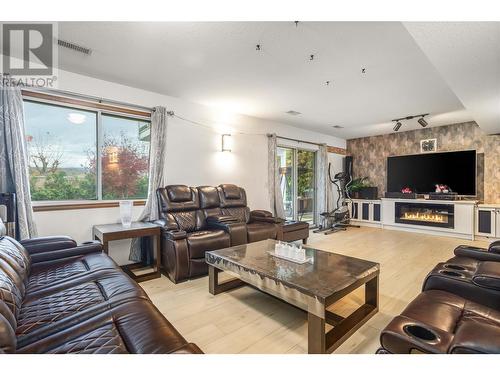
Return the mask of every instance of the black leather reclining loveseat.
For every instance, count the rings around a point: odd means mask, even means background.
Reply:
[[[422,287],[422,293],[411,302],[400,315],[394,318],[382,332],[380,338],[382,347],[378,352],[385,353],[459,353],[500,353],[500,241],[495,241],[486,249],[463,245],[454,249],[455,257],[437,265],[427,276]]]
[[[278,226],[283,221],[274,217],[270,212],[262,210],[251,211],[247,205],[245,189],[228,183],[217,187],[203,186],[194,188],[183,185],[171,185],[157,190],[157,195],[159,202],[160,218],[157,222],[162,226],[162,240],[161,250],[162,266],[168,277],[175,283],[192,277],[206,275],[208,271],[204,252],[267,239],[276,239]]]
[[[49,237],[32,239],[19,242],[5,235],[5,227],[0,219],[0,353],[202,353],[196,345],[188,343],[154,306],[143,290],[118,267],[102,250],[101,244],[93,241],[78,245],[70,237]]]

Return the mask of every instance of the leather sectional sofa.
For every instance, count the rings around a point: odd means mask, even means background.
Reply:
[[[225,184],[217,187],[208,186],[190,187],[183,185],[170,185],[157,190],[157,196],[159,201],[160,219],[156,222],[162,226],[161,257],[163,270],[170,279],[176,283],[183,280],[207,274],[208,268],[205,259],[205,252],[267,239],[276,239],[281,219],[273,217],[270,212],[262,210],[251,211],[247,205],[246,194],[244,189],[235,185]]]
[[[437,265],[428,275],[424,281],[422,293],[413,300],[400,315],[394,318],[382,332],[380,338],[382,347],[378,353],[459,353],[500,353],[500,241],[496,241],[486,249],[467,246],[460,246],[455,249],[455,257]]]
[[[5,227],[0,220],[0,353],[202,353],[196,345],[187,342],[153,305],[143,290],[131,279],[103,252],[100,244],[93,241],[78,245],[70,237],[53,237],[37,238],[19,242],[5,235]]]

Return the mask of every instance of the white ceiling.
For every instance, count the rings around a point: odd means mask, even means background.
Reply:
[[[124,23],[120,22],[68,22],[59,24],[59,37],[91,48],[94,52],[89,57],[64,49],[59,50],[59,65],[62,69],[165,94],[226,110],[290,124],[295,126],[345,138],[349,138],[388,133],[392,131],[391,119],[422,113],[432,113],[428,118],[431,127],[475,119],[476,111],[468,110],[450,88],[456,86],[436,69],[417,43],[421,39],[435,38],[434,34],[411,35],[401,22],[300,22],[297,27],[293,22]],[[481,48],[498,48],[485,42],[473,52],[478,65],[481,61]],[[412,120],[400,130],[416,129],[420,126]],[[286,114],[288,110],[300,111],[302,115],[292,116]],[[256,51],[256,44],[262,44],[262,51]],[[333,129],[332,125],[341,125],[344,129]],[[315,55],[313,61],[308,60],[310,53]],[[450,58],[451,63],[458,62]]]

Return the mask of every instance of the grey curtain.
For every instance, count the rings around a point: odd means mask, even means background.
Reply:
[[[167,109],[164,107],[155,107],[152,114],[151,121],[151,134],[149,170],[148,196],[144,209],[139,217],[139,221],[153,221],[159,219],[159,212],[158,201],[156,197],[156,189],[166,184],[165,173],[167,137]],[[141,241],[137,240],[132,242],[131,251],[129,257],[130,261],[150,263],[152,260],[152,245],[148,239],[142,239]]]
[[[283,199],[280,184],[280,180],[279,167],[277,157],[277,139],[276,134],[268,134],[268,182],[269,194],[270,206],[274,216],[281,218],[285,218]]]
[[[316,190],[316,224],[319,225],[322,223],[321,218],[321,213],[329,211],[331,209],[330,205],[331,197],[331,185],[328,176],[328,153],[326,144],[321,144],[317,153],[317,167]]]
[[[36,226],[33,218],[33,214],[29,184],[29,159],[25,135],[23,102],[21,92],[18,87],[4,87],[0,81],[0,192],[16,193],[17,215],[17,229],[19,238],[24,239],[37,236]]]

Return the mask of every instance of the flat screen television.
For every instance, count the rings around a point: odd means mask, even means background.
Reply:
[[[406,187],[410,187],[415,193],[427,193],[435,191],[435,184],[444,184],[460,195],[465,195],[472,196],[476,195],[476,150],[466,151],[446,152],[387,157],[387,192],[399,192]]]

